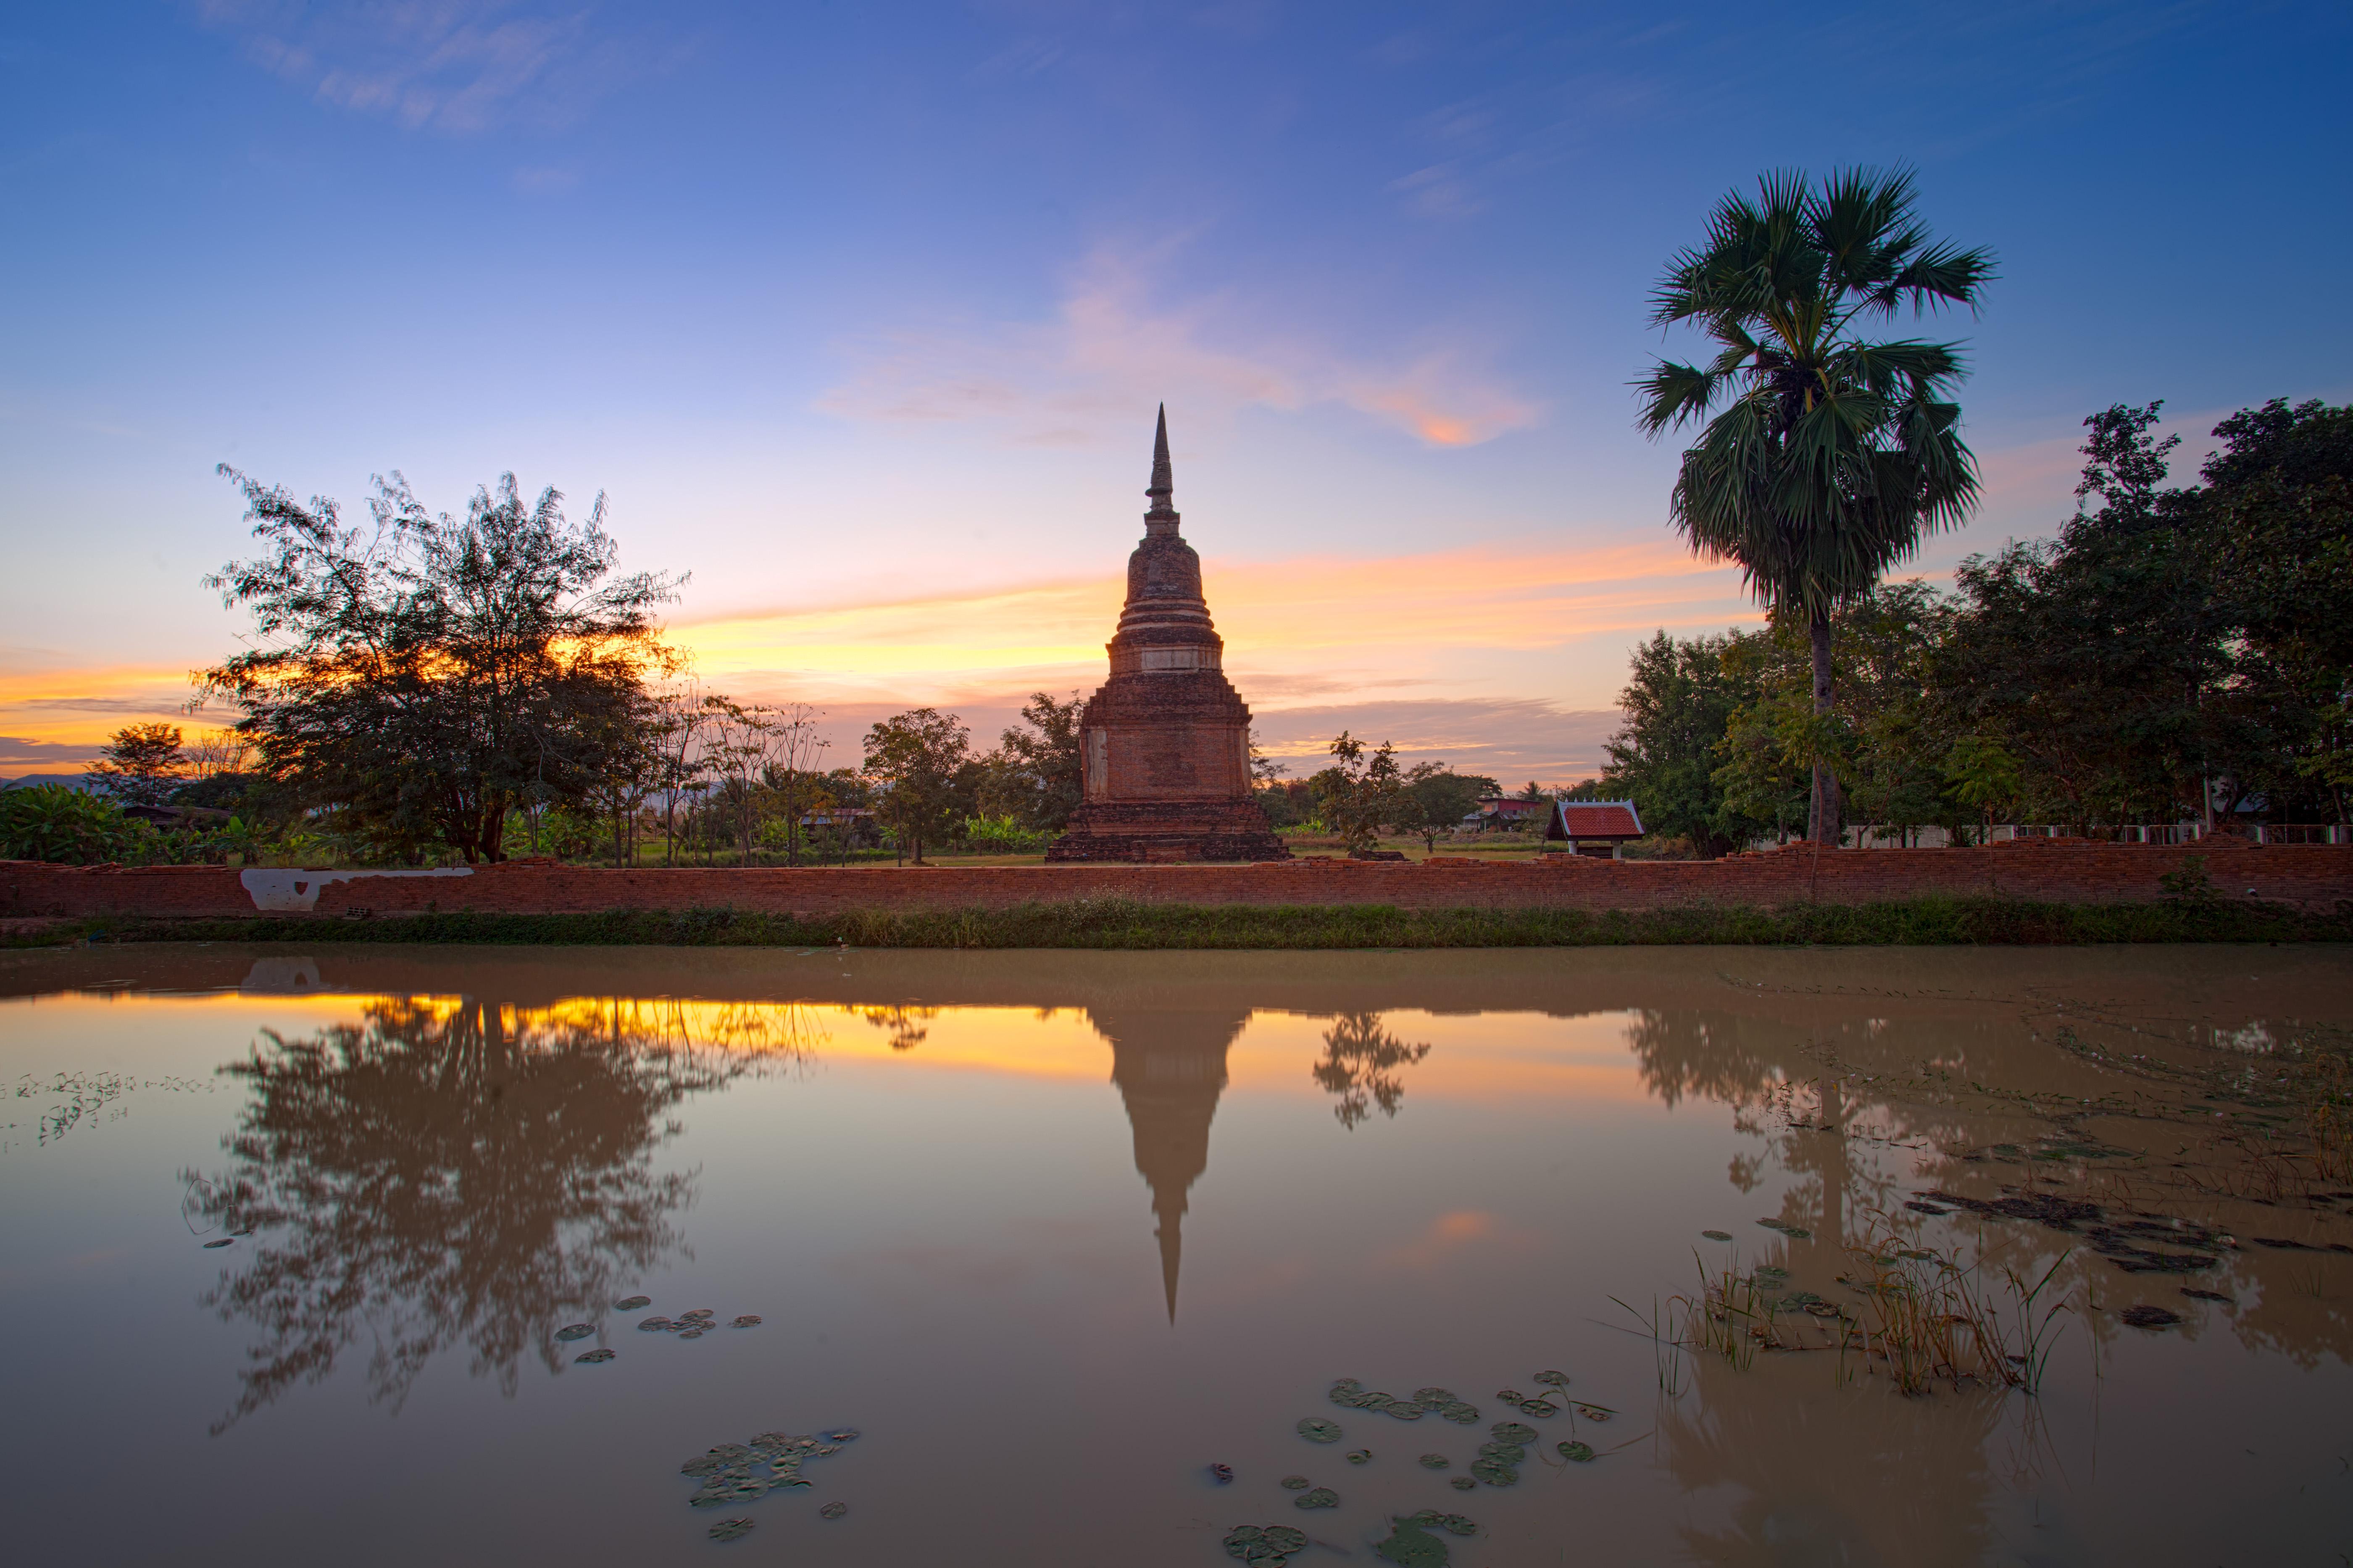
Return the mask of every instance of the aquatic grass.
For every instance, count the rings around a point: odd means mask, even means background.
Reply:
[[[63,921],[0,936],[7,947],[165,941],[489,943],[521,945],[821,946],[939,949],[1245,950],[1721,945],[2066,945],[2096,943],[2353,942],[2353,900],[2326,914],[2259,902],[2229,902],[2210,910],[2168,904],[2057,905],[2000,899],[1933,899],[1857,905],[1799,904],[1773,908],[1707,903],[1645,910],[1529,908],[1410,910],[1383,905],[1190,905],[1111,899],[1029,903],[1006,909],[860,910],[834,915],[799,916],[728,909],[556,914],[429,913],[354,918],[266,916],[207,919],[113,917]]]
[[[1938,1380],[1957,1386],[1965,1379],[2037,1393],[2042,1384],[2061,1315],[2069,1310],[2062,1300],[2036,1309],[2073,1249],[2063,1253],[2032,1282],[2005,1266],[1997,1288],[1989,1279],[1981,1258],[1965,1265],[1906,1235],[1883,1215],[1869,1237],[1847,1249],[1858,1270],[1842,1280],[1863,1296],[1872,1321],[1852,1327],[1841,1337],[1841,1379],[1845,1376],[1844,1352],[1860,1351],[1865,1367],[1883,1371],[1905,1394],[1919,1394]],[[2014,1327],[2006,1325],[1998,1290],[2009,1294]]]

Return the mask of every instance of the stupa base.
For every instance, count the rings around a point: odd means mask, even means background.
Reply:
[[[1082,805],[1071,816],[1067,831],[1049,847],[1045,858],[1049,863],[1079,862],[1174,863],[1286,860],[1291,852],[1272,831],[1262,810],[1253,802],[1103,803]]]

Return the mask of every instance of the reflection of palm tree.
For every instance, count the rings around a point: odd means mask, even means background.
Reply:
[[[1328,1091],[1341,1097],[1334,1113],[1344,1127],[1352,1131],[1377,1106],[1385,1116],[1394,1118],[1405,1091],[1396,1069],[1419,1062],[1432,1049],[1429,1043],[1406,1044],[1382,1027],[1378,1014],[1343,1014],[1324,1036],[1325,1057],[1311,1069],[1314,1079]]]
[[[1656,1429],[1662,1456],[1686,1494],[1731,1489],[1725,1524],[1713,1530],[1685,1525],[1679,1531],[1692,1558],[1708,1563],[1978,1563],[1990,1553],[1993,1461],[1988,1451],[2006,1405],[2002,1393],[1980,1391],[1930,1399],[1885,1398],[1877,1388],[1837,1388],[1818,1355],[1804,1356],[1802,1365],[1739,1371],[1717,1356],[1693,1356],[1694,1384],[1679,1398],[1662,1400]],[[1923,1474],[1941,1478],[1935,1487],[1918,1484]]]
[[[1181,1225],[1191,1184],[1207,1170],[1210,1125],[1227,1077],[1226,1053],[1249,1019],[1249,1012],[1108,1012],[1090,1008],[1089,1021],[1113,1047],[1113,1080],[1119,1089],[1132,1126],[1135,1166],[1151,1188],[1169,1322],[1174,1322],[1181,1255]]]
[[[216,1182],[206,1205],[257,1228],[257,1257],[205,1298],[224,1318],[248,1317],[268,1331],[222,1429],[299,1382],[321,1382],[363,1334],[376,1345],[369,1368],[373,1398],[398,1404],[433,1353],[465,1342],[477,1375],[493,1374],[511,1394],[526,1352],[557,1366],[554,1329],[573,1317],[594,1316],[625,1281],[649,1269],[678,1238],[669,1217],[692,1195],[688,1177],[653,1173],[651,1151],[678,1129],[664,1114],[689,1094],[721,1086],[742,1068],[666,1030],[651,1035],[624,1029],[614,1008],[563,1008],[533,1016],[470,1000],[459,1006],[392,999],[370,1006],[364,1024],[335,1026],[307,1040],[278,1037],[227,1070],[249,1082],[253,1097],[227,1145],[236,1163]]]

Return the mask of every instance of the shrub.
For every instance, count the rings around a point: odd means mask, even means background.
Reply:
[[[126,816],[114,802],[57,784],[15,787],[0,793],[0,858],[73,864],[95,864],[140,858],[147,841],[155,837],[146,823]]]

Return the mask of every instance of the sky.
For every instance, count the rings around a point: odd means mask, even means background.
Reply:
[[[15,306],[0,363],[0,776],[77,772],[115,727],[160,717],[199,730],[233,715],[185,712],[191,671],[234,653],[246,626],[201,580],[250,549],[240,500],[216,464],[362,511],[371,476],[398,471],[438,510],[510,470],[583,516],[602,492],[625,565],[688,574],[667,620],[707,689],[821,708],[838,766],[873,718],[922,702],[955,709],[988,744],[1028,691],[1092,689],[1141,523],[1155,406],[1167,404],[1179,510],[1261,740],[1302,773],[1338,730],[1512,781],[1567,782],[1596,772],[1633,645],[1757,621],[1735,571],[1693,558],[1665,517],[1677,447],[1636,430],[1631,380],[1691,342],[1645,326],[1648,290],[1720,196],[1767,170],[1907,165],[1935,232],[1999,257],[1984,310],[1921,329],[1967,344],[1966,434],[1984,468],[1983,504],[1906,570],[1939,581],[1966,555],[2052,531],[2070,510],[2084,416],[2161,398],[2187,481],[2218,417],[2264,399],[2353,395],[2350,9],[2339,5],[2069,4],[1832,7],[1331,3],[636,4],[206,0],[13,9],[0,27],[0,279]]]

